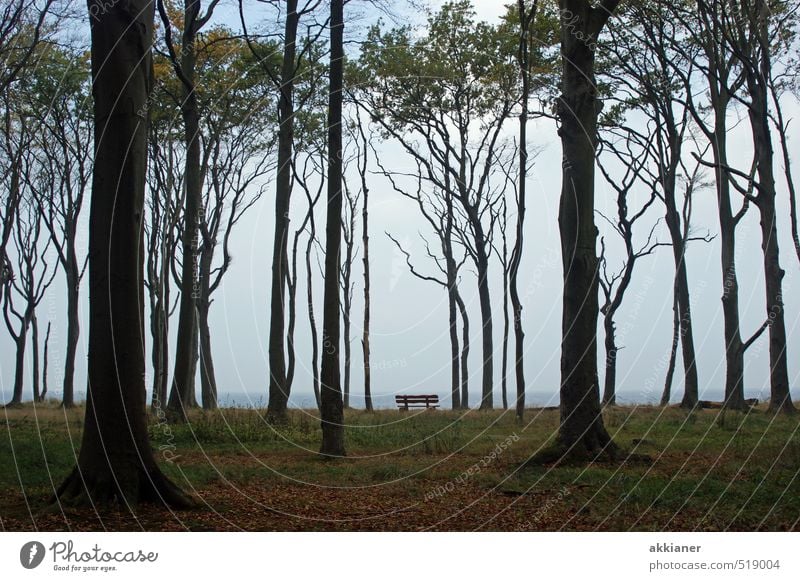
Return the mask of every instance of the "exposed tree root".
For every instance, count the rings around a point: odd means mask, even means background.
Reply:
[[[147,470],[139,467],[131,477],[115,479],[108,469],[98,472],[81,471],[77,466],[60,486],[51,500],[49,509],[93,507],[101,507],[125,505],[132,507],[144,502],[162,505],[168,508],[181,510],[199,508],[199,502],[170,481],[157,467]]]

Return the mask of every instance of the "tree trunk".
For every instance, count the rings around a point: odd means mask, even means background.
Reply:
[[[27,338],[27,328],[28,324],[26,320],[22,324],[18,335],[15,339],[15,370],[12,399],[7,405],[10,406],[17,406],[22,403],[24,384],[24,370],[25,354]]]
[[[296,39],[299,17],[297,11],[297,0],[287,0],[284,43],[279,106],[278,162],[275,209],[276,222],[273,247],[270,312],[269,363],[270,368],[268,414],[270,421],[282,422],[286,420],[289,395],[286,383],[285,340],[285,295],[288,272],[288,246],[290,201],[292,185],[292,164],[294,129],[294,82],[296,62]]]
[[[74,406],[74,379],[75,363],[80,331],[79,308],[79,294],[80,278],[77,258],[74,254],[73,248],[66,269],[67,299],[67,340],[64,373],[62,407],[69,408]]]
[[[508,310],[508,273],[504,267],[503,286],[503,316],[504,322],[503,329],[502,352],[501,392],[502,403],[504,411],[508,409],[507,386],[508,356],[508,348],[510,324]]]
[[[312,249],[315,236],[315,229],[312,212],[311,230],[305,253],[306,273],[307,300],[308,314],[311,334],[312,358],[312,376],[313,388],[317,409],[321,407],[320,392],[319,359],[319,346],[317,326],[314,312],[313,291],[313,276],[311,256]]]
[[[328,119],[328,169],[324,293],[323,336],[323,349],[321,367],[321,416],[322,440],[320,453],[329,458],[345,456],[343,403],[342,399],[339,356],[340,326],[339,270],[340,264],[342,205],[342,124],[343,68],[344,51],[343,44],[344,12],[343,8],[344,0],[331,0],[330,33],[331,37],[329,102]]]
[[[469,377],[468,360],[470,345],[469,319],[466,307],[456,286],[454,288],[455,299],[462,321],[462,340],[461,363],[461,405],[462,409],[469,409]]]
[[[199,223],[202,210],[202,189],[200,116],[195,85],[196,51],[195,46],[196,22],[194,17],[189,17],[191,11],[198,9],[195,0],[185,0],[185,23],[180,55],[180,67],[183,77],[183,100],[181,109],[186,147],[184,223],[182,246],[181,291],[173,381],[168,404],[173,420],[188,421],[188,410],[197,407],[195,384],[198,343],[198,323],[197,302],[200,297],[199,278],[199,246],[200,240]]]
[[[491,299],[489,287],[488,257],[485,252],[484,241],[482,234],[482,229],[479,228],[480,236],[476,234],[478,288],[482,327],[482,395],[480,409],[484,410],[493,409],[493,333]]]
[[[754,71],[748,74],[748,90],[752,101],[748,110],[752,132],[754,148],[757,153],[758,192],[756,202],[760,216],[769,342],[771,395],[769,410],[773,412],[792,413],[796,411],[791,400],[787,361],[787,348],[782,283],[785,273],[780,265],[775,203],[776,195],[773,165],[774,159],[768,113],[768,96],[765,79],[769,78],[769,56],[762,51],[761,60],[761,77],[756,76]]]
[[[46,397],[48,390],[48,374],[47,376],[48,369],[49,343],[51,327],[51,323],[49,321],[48,324],[44,342],[42,372],[42,391],[40,395],[41,401],[46,401]]]
[[[364,306],[362,343],[364,378],[364,389],[365,407],[368,412],[373,410],[371,390],[370,347],[370,274],[369,251],[369,234],[368,230],[369,220],[368,200],[369,192],[366,181],[366,176],[362,170],[362,189],[363,195],[362,218],[362,231],[364,286]],[[364,170],[366,170],[366,157],[367,153],[365,148],[365,165]]]
[[[598,275],[598,260],[596,246],[597,229],[594,222],[594,189],[597,118],[601,105],[597,97],[594,70],[594,51],[587,39],[596,39],[607,18],[606,5],[617,6],[613,0],[594,9],[587,0],[561,0],[562,91],[557,112],[562,125],[559,130],[563,151],[563,172],[559,214],[559,222],[563,267],[563,295],[561,377],[561,419],[557,443],[572,454],[593,456],[604,451],[613,454],[616,448],[604,426],[600,408],[597,363]]]
[[[725,126],[725,112],[728,107],[718,103],[716,117],[715,140],[711,142],[714,157],[720,227],[721,264],[723,276],[723,285],[722,302],[726,356],[725,406],[729,409],[744,409],[744,388],[743,383],[744,361],[744,352],[739,323],[739,288],[735,262],[735,230],[736,226],[731,209],[729,175],[723,168],[728,166]],[[681,405],[685,407],[694,407],[698,403],[687,399],[686,394]]]
[[[671,396],[671,391],[676,363],[677,353],[680,341],[680,309],[677,296],[677,290],[674,286],[673,295],[673,329],[671,347],[664,387],[660,402],[661,407],[668,407]]]
[[[618,348],[617,347],[615,337],[614,311],[609,310],[604,316],[605,354],[605,377],[603,399],[602,401],[604,406],[612,406],[616,405],[616,393],[615,389]]]
[[[198,305],[199,317],[200,353],[200,363],[202,406],[204,410],[216,410],[218,406],[218,394],[212,354],[210,329],[208,317],[210,305],[207,300],[201,299]]]
[[[97,506],[116,501],[121,506],[134,506],[140,501],[151,501],[174,508],[193,506],[194,502],[166,478],[159,468],[149,443],[146,412],[143,294],[143,214],[147,151],[147,124],[141,113],[145,109],[152,84],[153,4],[144,0],[132,0],[128,3],[106,6],[99,0],[90,0],[89,5],[92,45],[92,68],[95,128],[95,153],[89,229],[89,312],[88,385],[85,420],[77,466],[55,493],[59,505]]]
[[[38,320],[35,314],[31,318],[32,337],[31,335],[32,345],[32,375],[33,401],[37,403],[42,401],[40,394],[40,372],[39,349],[39,343]]]
[[[526,208],[528,152],[527,145],[527,125],[529,109],[530,87],[529,39],[530,25],[536,17],[536,4],[530,14],[526,11],[525,0],[518,0],[518,13],[521,25],[518,56],[522,82],[522,87],[519,138],[519,169],[516,236],[509,267],[509,291],[512,308],[515,344],[516,416],[519,421],[523,421],[525,404],[525,384],[523,359],[524,355],[524,334],[521,322],[522,308],[518,288],[518,276],[523,248],[524,232],[524,220]]]
[[[680,340],[684,370],[684,382],[685,386],[682,406],[690,409],[696,406],[699,398],[699,390],[692,322],[688,277],[685,259],[686,251],[686,236],[682,228],[675,197],[677,164],[682,151],[678,135],[671,135],[670,149],[673,153],[673,159],[664,181],[664,198],[666,209],[665,220],[670,236],[675,266],[674,297],[678,311],[678,321],[680,328]],[[671,386],[671,376],[669,382]]]
[[[457,328],[457,307],[456,303],[454,283],[452,281],[448,286],[448,300],[449,334],[451,350],[451,395],[452,409],[456,410],[462,407],[461,401],[459,363],[459,342]]]

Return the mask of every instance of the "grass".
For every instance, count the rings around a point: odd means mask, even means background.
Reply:
[[[265,424],[263,410],[227,409],[212,413],[194,412],[188,425],[171,425],[153,415],[149,427],[152,444],[166,474],[204,500],[207,509],[178,515],[153,507],[142,507],[135,518],[121,506],[109,525],[109,515],[85,510],[39,515],[51,493],[72,468],[79,448],[83,409],[65,411],[51,404],[0,411],[0,524],[3,530],[117,529],[122,530],[508,530],[794,530],[800,527],[800,419],[770,416],[762,409],[746,414],[701,410],[690,414],[675,408],[621,407],[605,410],[604,420],[615,441],[626,450],[651,457],[652,463],[626,462],[550,467],[522,467],[531,456],[554,440],[559,420],[557,411],[528,410],[525,424],[516,423],[512,412],[392,411],[346,411],[348,458],[325,462],[317,455],[321,434],[317,411],[292,410],[288,424],[277,427]]]

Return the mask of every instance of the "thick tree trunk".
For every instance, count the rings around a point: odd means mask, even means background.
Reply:
[[[792,413],[796,411],[791,400],[787,361],[787,347],[782,282],[785,273],[780,265],[775,203],[776,195],[773,165],[774,159],[768,113],[768,98],[767,89],[762,80],[751,74],[748,78],[748,87],[751,98],[749,114],[754,146],[757,156],[758,193],[756,197],[756,205],[759,210],[762,235],[762,244],[769,342],[771,395],[769,408],[771,412]],[[768,72],[766,66],[767,56],[762,54],[762,79]]]
[[[152,64],[153,4],[144,0],[132,0],[128,3],[106,6],[99,0],[91,0],[89,6],[92,41],[92,69],[95,125],[95,156],[89,229],[89,314],[88,385],[85,422],[77,466],[55,493],[59,505],[99,506],[113,501],[123,506],[134,506],[140,501],[150,501],[175,508],[193,506],[193,502],[165,477],[158,467],[148,439],[146,410],[143,296],[143,212],[147,151],[147,124],[143,115],[152,83]]]
[[[344,50],[343,45],[344,12],[343,8],[344,0],[332,0],[330,26],[331,43],[330,64],[330,88],[328,118],[328,169],[326,243],[324,289],[323,346],[321,369],[321,416],[322,438],[320,453],[328,457],[339,457],[345,455],[343,403],[341,388],[339,347],[340,341],[340,321],[339,270],[340,266],[342,203],[342,125],[343,69]]]
[[[79,310],[79,293],[80,279],[77,260],[73,248],[66,270],[67,296],[67,340],[64,373],[62,406],[68,408],[74,406],[74,381],[75,363],[80,331]]]
[[[563,70],[562,93],[558,106],[558,115],[562,125],[559,130],[563,151],[563,178],[558,221],[560,232],[563,267],[563,295],[561,377],[561,418],[557,443],[571,454],[594,455],[605,451],[613,454],[615,447],[604,426],[600,407],[597,362],[598,279],[597,232],[594,221],[594,188],[597,118],[601,105],[597,97],[594,70],[594,53],[589,39],[596,39],[608,16],[605,12],[606,4],[616,6],[616,2],[605,2],[602,7],[594,8],[585,0],[561,0],[562,29],[561,38]],[[575,31],[581,32],[580,40]]]
[[[284,43],[279,106],[278,167],[276,182],[275,214],[276,218],[272,260],[269,345],[268,349],[270,373],[269,384],[268,416],[271,421],[284,422],[286,418],[289,395],[286,383],[285,338],[285,295],[288,272],[288,251],[289,215],[292,184],[292,165],[294,130],[294,81],[296,62],[296,39],[299,17],[297,11],[297,0],[287,0]]]

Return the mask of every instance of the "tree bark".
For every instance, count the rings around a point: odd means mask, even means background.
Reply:
[[[42,390],[40,396],[41,401],[46,401],[46,396],[48,392],[48,377],[47,373],[48,369],[49,343],[51,327],[51,323],[48,322],[44,343],[43,353],[42,374]]]
[[[85,423],[77,466],[55,493],[60,505],[100,506],[115,501],[124,506],[133,506],[142,501],[151,501],[174,508],[193,506],[194,502],[166,478],[157,465],[148,437],[146,412],[143,294],[143,213],[147,152],[147,124],[144,112],[152,84],[153,4],[144,0],[106,6],[99,0],[90,0],[89,5],[92,45],[92,69],[95,125],[95,153],[89,229],[89,312],[88,383]]]
[[[470,341],[469,318],[467,310],[462,298],[456,286],[454,290],[455,299],[462,321],[462,346],[460,362],[461,366],[461,405],[462,409],[469,409],[469,378],[468,359],[470,347]]]
[[[771,78],[768,47],[762,45],[758,70],[749,69],[747,76],[747,85],[751,100],[748,111],[756,155],[757,185],[758,192],[755,201],[761,216],[762,245],[769,342],[771,395],[769,411],[791,414],[797,412],[791,400],[787,361],[787,347],[782,282],[785,273],[780,265],[775,203],[776,195],[774,173],[774,156],[770,129],[767,79]],[[763,17],[759,19],[760,26],[766,28],[767,19]],[[767,30],[760,30],[760,38],[766,38]]]
[[[528,153],[527,142],[527,126],[529,111],[530,89],[530,64],[529,41],[530,26],[536,17],[537,7],[536,2],[530,12],[526,10],[525,0],[518,0],[518,14],[520,21],[520,32],[518,57],[522,82],[521,109],[519,120],[519,167],[516,236],[509,267],[509,296],[512,308],[513,329],[515,340],[514,362],[516,385],[516,416],[519,421],[523,421],[525,404],[524,347],[524,331],[522,325],[522,307],[518,287],[518,278],[524,244],[524,221],[526,209]]]
[[[34,313],[31,320],[31,327],[32,333],[31,338],[32,346],[32,377],[33,401],[37,403],[41,401],[40,390],[40,371],[39,348],[39,343],[38,320]]]
[[[195,86],[197,17],[199,9],[198,0],[184,0],[185,14],[180,56],[180,74],[183,90],[181,112],[184,128],[184,137],[186,145],[184,222],[182,246],[181,289],[173,381],[168,403],[172,418],[178,421],[188,421],[188,410],[196,408],[195,381],[198,344],[198,317],[197,302],[200,297],[199,278],[199,215],[202,210],[202,191],[200,114]]]
[[[616,405],[616,393],[615,389],[616,383],[617,356],[618,350],[616,343],[614,317],[614,313],[610,309],[603,318],[605,345],[605,375],[603,399],[603,405],[612,406]]]
[[[328,117],[328,169],[324,293],[323,336],[323,349],[321,365],[321,416],[322,438],[320,453],[329,458],[345,456],[343,401],[341,387],[339,346],[340,340],[340,315],[339,276],[341,243],[342,197],[342,118],[344,49],[343,44],[344,12],[343,8],[344,0],[332,0],[330,26],[331,36],[330,71],[330,87]]]
[[[294,132],[294,82],[296,62],[296,39],[299,16],[297,12],[297,0],[287,0],[279,106],[278,165],[275,208],[276,222],[273,247],[270,314],[269,355],[270,376],[269,385],[268,418],[272,421],[282,422],[286,420],[289,395],[286,385],[285,336],[285,296],[288,271],[288,251],[289,215],[292,184],[292,163]]]
[[[199,319],[200,351],[200,363],[202,406],[204,410],[216,410],[218,407],[218,394],[211,344],[211,337],[209,321],[209,313],[210,303],[205,300],[201,300],[198,305]]]
[[[616,448],[604,426],[600,407],[597,365],[598,275],[598,260],[596,246],[597,229],[594,222],[594,190],[597,119],[601,106],[597,97],[594,69],[595,57],[590,38],[595,42],[610,13],[618,4],[613,0],[601,3],[596,9],[586,0],[561,0],[562,92],[557,111],[561,124],[559,131],[563,150],[563,172],[559,214],[559,222],[563,267],[563,299],[561,373],[561,418],[557,443],[570,454],[593,456],[602,452],[613,454]]]
[[[80,277],[78,263],[74,247],[68,243],[68,252],[69,258],[66,266],[67,302],[67,340],[64,373],[62,407],[69,408],[74,406],[74,381],[75,363],[80,332],[79,309],[79,293]]]
[[[661,396],[660,405],[665,408],[668,405],[671,397],[671,391],[676,363],[677,353],[680,342],[680,309],[677,296],[677,289],[673,288],[673,329],[670,353],[665,380],[664,388]]]
[[[14,339],[15,345],[15,368],[14,381],[11,401],[6,405],[11,406],[17,406],[22,403],[24,384],[24,367],[27,338],[27,331],[28,323],[26,320],[21,326],[18,336]]]

